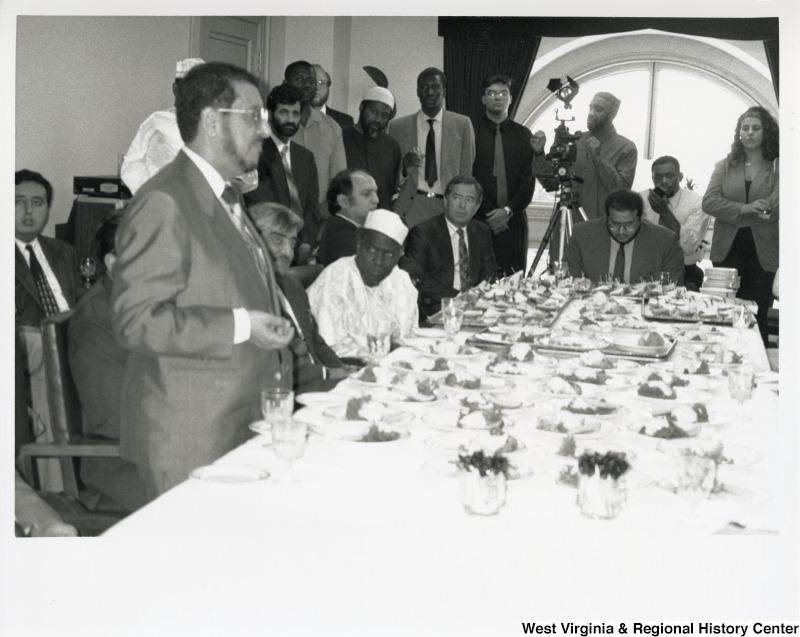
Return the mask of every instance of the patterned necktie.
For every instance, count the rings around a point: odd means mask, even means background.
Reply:
[[[281,158],[288,186],[290,199],[290,207],[295,214],[301,218],[303,217],[303,212],[297,188],[294,180],[293,175],[289,161],[289,144],[286,144],[281,150]]]
[[[499,124],[495,128],[494,162],[492,176],[496,177],[497,206],[502,208],[506,206],[508,199],[505,162],[501,129]]]
[[[242,217],[243,213],[241,204],[237,192],[230,186],[226,186],[222,194],[223,201],[227,204],[231,218],[235,226],[242,237],[251,255],[255,261],[259,271],[266,283],[268,281],[266,260],[262,250],[244,222]]]
[[[457,231],[459,242],[459,265],[460,287],[462,291],[467,290],[470,286],[470,277],[469,256],[465,239],[464,230],[460,228]]]
[[[625,258],[624,245],[619,244],[614,266],[613,277],[622,283],[624,281],[625,265]]]
[[[50,316],[59,313],[59,309],[54,294],[44,271],[35,254],[31,245],[27,245],[26,250],[29,256],[29,263],[30,269],[33,275],[46,316]]]
[[[430,126],[426,140],[425,159],[425,181],[431,189],[438,178],[438,174],[436,160],[435,137],[434,126],[435,119],[432,118],[427,120]]]

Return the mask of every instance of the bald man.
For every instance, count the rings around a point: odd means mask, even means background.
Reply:
[[[600,218],[605,215],[604,205],[606,198],[612,191],[632,188],[638,157],[637,148],[632,141],[618,134],[613,123],[622,102],[612,94],[607,92],[599,92],[591,99],[587,121],[587,130],[577,142],[577,158],[570,171],[583,179],[583,183],[573,182],[573,190],[589,219]],[[534,153],[534,174],[552,173],[552,165],[545,159],[546,134],[538,130],[533,136],[531,143]],[[559,260],[558,249],[559,224],[553,230],[550,246],[550,263]],[[574,221],[581,221],[579,216]]]

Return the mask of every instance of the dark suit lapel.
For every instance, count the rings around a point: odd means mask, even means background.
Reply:
[[[447,225],[444,215],[436,216],[436,236],[432,237],[433,241],[433,246],[437,247],[441,250],[444,261],[444,272],[446,284],[451,287],[454,278],[455,256],[453,252],[449,228]]]
[[[24,257],[17,246],[15,244],[15,278],[41,308],[44,310],[33,275]]]
[[[277,200],[285,205],[291,207],[291,205],[288,182],[281,157],[274,139],[270,137],[265,142],[268,154],[270,167],[270,171],[273,182],[273,193]],[[290,151],[293,169],[295,165],[294,149],[295,145],[290,143]]]
[[[47,238],[40,237],[39,242],[50,267],[58,282],[64,297],[71,303],[70,298],[74,295],[73,291],[75,283],[74,280],[74,273],[72,270],[72,266],[65,257],[64,253],[54,242],[47,240]]]
[[[467,226],[468,247],[470,264],[470,285],[474,285],[480,281],[483,274],[481,267],[482,256],[485,248],[481,243],[480,237],[474,224],[479,222],[470,221]]]

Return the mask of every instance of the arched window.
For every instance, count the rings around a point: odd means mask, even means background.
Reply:
[[[580,83],[579,93],[572,103],[575,121],[567,123],[571,131],[585,130],[589,102],[597,91],[609,91],[621,99],[622,104],[614,125],[619,133],[631,139],[640,151],[633,189],[639,191],[651,186],[650,165],[656,157],[667,154],[678,157],[684,175],[700,193],[704,192],[715,162],[726,155],[730,147],[737,117],[750,105],[758,103],[777,113],[767,67],[726,42],[648,31],[635,34],[581,38],[552,51],[536,63],[521,101],[517,119],[533,131],[542,130],[548,134],[548,146],[552,142],[556,107],[564,114],[563,104],[545,89],[550,77],[571,76]],[[538,187],[534,201],[548,206],[553,199]]]

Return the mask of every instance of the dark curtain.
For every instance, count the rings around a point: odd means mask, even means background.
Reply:
[[[481,84],[484,79],[495,74],[501,73],[511,77],[513,99],[508,116],[513,119],[518,103],[516,99],[523,91],[541,41],[541,37],[529,35],[510,34],[487,30],[477,24],[460,32],[458,37],[445,37],[444,56],[444,71],[447,78],[447,109],[467,116],[471,118],[480,116],[485,110],[481,100]]]
[[[668,32],[732,40],[760,40],[764,41],[775,90],[778,96],[778,18],[659,18],[551,17],[439,17],[438,32],[444,39],[444,71],[448,78],[447,104],[449,109],[471,116],[482,112],[479,87],[483,76],[499,72],[510,75],[516,82],[513,93],[517,97],[523,92],[542,37],[575,37],[632,31],[650,28]],[[495,46],[503,52],[493,52]],[[512,104],[512,119],[516,109]]]
[[[779,99],[779,54],[778,39],[773,39],[771,40],[765,40],[764,44],[769,66],[771,76],[777,98]]]

